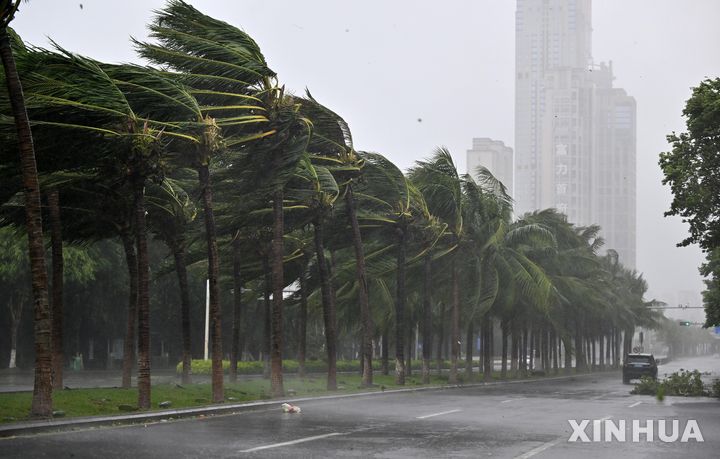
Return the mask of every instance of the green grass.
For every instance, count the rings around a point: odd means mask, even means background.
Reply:
[[[65,412],[65,417],[123,414],[128,414],[118,409],[119,405],[137,406],[137,389],[101,388],[63,390],[53,394],[53,409]],[[394,384],[394,375],[374,375],[375,388],[360,388],[360,375],[338,375],[338,391],[326,391],[326,377],[315,377],[299,378],[294,376],[284,377],[285,391],[294,390],[296,394],[287,399],[306,396],[376,391],[403,387]],[[211,384],[193,384],[180,387],[174,384],[162,384],[152,386],[152,411],[159,410],[158,404],[164,401],[170,401],[172,409],[203,406],[211,404]],[[269,399],[269,381],[261,378],[234,383],[225,383],[226,403],[236,403]],[[32,392],[19,392],[17,393],[0,393],[0,423],[28,421]],[[405,387],[414,387],[420,385],[420,375],[407,378]],[[435,376],[431,376],[431,385],[447,384],[447,376]]]
[[[53,394],[54,410],[64,411],[66,417],[127,414],[118,408],[121,405],[137,406],[137,389],[101,388],[91,389],[67,389]],[[412,376],[406,377],[406,386],[396,386],[393,373],[386,376],[376,372],[373,377],[376,386],[372,388],[360,388],[361,377],[357,374],[341,374],[337,375],[338,391],[326,391],[326,377],[322,375],[315,375],[302,378],[292,375],[285,375],[284,384],[286,391],[293,390],[296,394],[287,396],[288,399],[301,397],[334,394],[343,394],[422,386],[420,373],[416,371]],[[152,387],[152,411],[160,410],[159,403],[170,400],[172,409],[197,407],[211,404],[211,384],[192,384],[184,386],[173,384],[159,384]],[[259,378],[245,380],[235,383],[225,383],[225,393],[226,403],[236,403],[271,399],[269,394],[270,386],[269,380]],[[18,392],[16,393],[0,393],[0,423],[10,423],[28,420],[32,396],[32,392]],[[482,382],[484,377],[475,370],[472,380],[467,380],[462,369],[458,375],[460,383],[469,383]],[[430,385],[436,386],[448,383],[448,374],[435,375],[434,365]],[[492,379],[496,381],[501,380],[499,371],[495,371]],[[540,379],[544,377],[535,375],[520,379]],[[507,379],[515,379],[509,371]],[[556,376],[551,372],[547,376]]]

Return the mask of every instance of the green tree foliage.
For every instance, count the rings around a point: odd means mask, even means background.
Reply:
[[[697,244],[707,253],[708,261],[700,270],[703,275],[709,278],[704,298],[707,319],[706,326],[720,325],[720,305],[717,279],[719,274],[717,270],[718,265],[713,254],[720,246],[720,149],[720,78],[703,80],[693,91],[683,111],[686,121],[687,131],[680,134],[672,133],[667,138],[673,149],[669,152],[661,153],[659,162],[664,174],[663,184],[669,185],[674,196],[670,210],[665,213],[666,216],[680,216],[689,226],[689,236],[678,244],[682,246]]]

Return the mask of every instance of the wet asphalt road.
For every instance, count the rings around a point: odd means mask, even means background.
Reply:
[[[284,414],[279,408],[239,414],[130,427],[110,428],[5,439],[0,439],[0,457],[111,458],[258,457],[262,458],[333,457],[367,457],[390,458],[411,457],[590,458],[594,457],[641,458],[716,458],[720,449],[720,401],[708,398],[667,397],[661,404],[652,397],[629,395],[630,386],[622,385],[619,373],[604,373],[570,379],[470,388],[392,394],[303,402],[301,414]],[[705,442],[661,442],[656,435],[650,443],[643,434],[638,443],[633,443],[631,425],[633,419],[645,420],[668,420],[668,434],[672,420],[678,420],[681,435],[688,420],[696,420]],[[569,442],[572,432],[568,419],[626,421],[627,442]],[[697,368],[720,377],[720,357],[705,357],[661,367],[660,374],[680,368]],[[593,433],[591,424],[585,431],[592,440]]]

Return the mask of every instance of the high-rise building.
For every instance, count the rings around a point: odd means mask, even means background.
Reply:
[[[570,222],[580,225],[600,224],[607,248],[613,248],[619,252],[622,264],[635,267],[635,101],[621,89],[612,87],[612,66],[593,64],[591,44],[591,0],[517,0],[516,20],[515,177],[515,210],[517,214],[544,208],[555,208],[567,215]]]
[[[635,268],[636,264],[636,104],[634,98],[626,94],[625,90],[612,87],[612,62],[608,65],[602,64],[594,68],[593,74],[595,78],[593,154],[592,167],[593,174],[592,203],[592,221],[601,227],[606,247],[616,249],[620,255],[620,261],[627,267]]]
[[[472,145],[472,149],[467,150],[467,169],[468,173],[475,177],[478,166],[483,166],[489,170],[497,179],[501,181],[511,195],[513,188],[513,150],[502,142],[488,138],[473,138]]]

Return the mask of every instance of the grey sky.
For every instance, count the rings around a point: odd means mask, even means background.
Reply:
[[[436,145],[449,146],[461,171],[465,169],[465,153],[474,137],[492,137],[512,146],[514,137],[514,0],[383,1],[195,0],[191,3],[206,13],[243,28],[255,38],[282,83],[298,94],[307,86],[315,97],[335,110],[350,123],[357,148],[382,152],[403,168],[428,155]],[[679,220],[663,218],[672,196],[660,183],[661,173],[657,165],[657,154],[667,149],[665,134],[685,128],[680,113],[692,87],[705,77],[720,76],[719,28],[720,0],[594,0],[593,5],[593,55],[596,62],[613,60],[617,85],[636,98],[638,109],[638,267],[649,281],[651,294],[672,303],[683,300],[678,291],[699,292],[703,287],[697,268],[703,258],[698,248],[675,248],[687,229]],[[106,61],[138,62],[127,37],[144,38],[152,10],[162,7],[164,1],[34,0],[24,5],[13,25],[26,41],[47,47],[49,36],[65,48]]]

